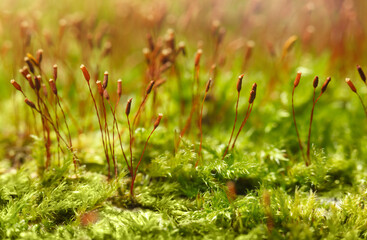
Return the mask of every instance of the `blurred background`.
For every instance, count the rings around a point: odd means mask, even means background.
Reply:
[[[81,133],[93,128],[88,122],[96,120],[87,114],[93,109],[79,67],[82,63],[86,65],[96,79],[100,79],[106,69],[114,82],[111,88],[116,86],[115,81],[119,78],[123,79],[124,100],[131,96],[138,98],[141,90],[145,88],[146,62],[142,50],[148,47],[147,35],[151,35],[154,41],[163,41],[173,33],[177,44],[182,41],[188,54],[177,59],[178,68],[181,72],[182,84],[178,89],[175,84],[164,86],[168,91],[161,94],[160,110],[164,111],[174,127],[182,126],[182,120],[174,118],[177,104],[172,101],[182,94],[181,116],[186,116],[190,106],[191,89],[184,86],[191,86],[194,59],[197,49],[203,49],[201,80],[202,87],[216,66],[217,88],[213,90],[211,98],[214,103],[208,106],[206,122],[209,126],[214,123],[229,123],[218,127],[218,132],[231,127],[232,117],[236,93],[233,89],[238,75],[245,72],[245,99],[253,81],[259,84],[258,104],[252,124],[262,131],[258,135],[282,133],[285,129],[290,129],[289,109],[289,94],[296,71],[301,70],[309,85],[299,92],[296,104],[300,107],[297,114],[306,119],[300,125],[308,121],[313,76],[318,74],[322,80],[331,75],[335,86],[323,104],[334,103],[329,108],[338,109],[340,119],[347,119],[352,115],[357,119],[364,116],[358,102],[344,85],[344,77],[350,77],[358,85],[363,86],[354,67],[358,64],[366,68],[367,1],[353,0],[305,0],[301,1],[285,0],[266,1],[254,0],[208,0],[198,1],[184,0],[178,1],[162,0],[136,1],[116,0],[100,1],[82,0],[78,1],[34,0],[0,0],[0,94],[2,114],[0,120],[2,142],[7,142],[16,136],[33,133],[26,121],[31,112],[24,105],[22,96],[9,84],[10,79],[25,83],[19,71],[25,64],[24,59],[28,52],[34,55],[38,49],[43,49],[43,70],[51,75],[53,63],[59,66],[60,91],[73,118],[74,131]],[[327,133],[327,129],[316,123],[315,131]],[[168,72],[165,77],[168,82],[178,76]],[[326,119],[329,113],[320,111],[318,119]],[[338,137],[325,135],[321,140],[326,141]],[[278,125],[285,117],[289,124]],[[344,113],[348,107],[350,114]],[[347,124],[357,124],[353,120]],[[337,125],[338,130],[345,125]]]

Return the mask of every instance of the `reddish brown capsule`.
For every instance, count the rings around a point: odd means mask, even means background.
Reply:
[[[250,93],[249,102],[250,104],[253,103],[256,97],[257,85],[255,82],[252,86],[252,89]]]
[[[53,79],[50,79],[49,82],[50,87],[52,91],[56,96],[57,94],[57,88],[55,83]]]
[[[356,93],[357,91],[355,86],[351,81],[349,78],[346,78],[345,80],[348,85],[352,91]]]
[[[131,108],[132,100],[134,98],[130,98],[127,103],[125,111],[126,116],[129,116]]]
[[[117,93],[118,97],[121,97],[122,93],[122,81],[120,78],[117,82]]]
[[[255,82],[252,86],[252,90],[255,91],[255,94],[257,89],[257,84]]]
[[[324,83],[321,89],[321,93],[324,93],[326,91],[327,87],[331,80],[331,77],[328,77]]]
[[[34,67],[31,61],[28,57],[25,57],[24,60],[26,63],[30,71],[34,74]]]
[[[32,108],[36,109],[36,107],[34,103],[27,98],[25,98],[25,103]]]
[[[103,92],[104,92],[101,81],[97,80],[99,81],[96,81],[96,86],[97,84],[98,93],[101,95],[99,96],[103,96]]]
[[[27,68],[27,72],[23,69],[25,68],[19,70],[19,71],[23,76],[26,80],[27,78],[27,76],[29,73]]]
[[[41,64],[43,57],[43,51],[44,50],[41,49],[37,50],[36,59],[36,60],[39,66]]]
[[[199,49],[196,54],[195,59],[195,67],[198,67],[199,65],[202,53],[202,51],[203,50]]]
[[[57,64],[54,64],[53,67],[53,78],[55,82],[56,82],[58,75],[58,68]]]
[[[362,80],[366,83],[366,77],[361,67],[362,66],[357,65],[357,69],[360,76]]]
[[[30,74],[28,74],[26,75],[27,81],[28,81],[31,88],[34,89],[35,87],[33,83],[33,82],[32,78]]]
[[[154,124],[154,129],[156,129],[158,127],[163,116],[164,115],[160,113],[157,118]]]
[[[19,91],[22,92],[21,86],[13,79],[9,82]]]
[[[301,74],[303,73],[299,72],[298,72],[294,82],[294,88],[297,87],[299,83],[301,78]]]
[[[82,64],[80,67],[81,71],[82,70],[84,77],[89,84],[90,79],[90,75],[86,67]]]
[[[35,84],[35,88],[38,92],[40,90],[41,86],[41,82],[42,80],[40,75],[34,77]]]
[[[25,75],[25,76],[29,74],[30,74],[28,70],[27,66],[23,66],[23,69],[22,69]]]
[[[155,82],[154,81],[150,81],[150,82],[146,90],[146,94],[148,95],[151,91],[153,87]]]
[[[319,81],[318,75],[317,77],[316,75],[313,81],[313,87],[316,88],[317,88]]]
[[[107,100],[111,99],[110,98],[110,97],[108,93],[106,88],[103,93],[104,98]]]
[[[212,79],[210,78],[207,83],[206,86],[206,91],[207,93],[210,89],[212,83]]]
[[[254,101],[256,97],[256,92],[253,90],[251,90],[249,99],[249,103],[252,104]]]
[[[103,89],[106,89],[108,85],[108,72],[106,71],[105,70],[103,84],[102,85]]]
[[[242,82],[244,75],[243,73],[242,76],[241,74],[238,78],[237,84],[236,88],[237,86],[237,91],[240,92],[242,88]]]

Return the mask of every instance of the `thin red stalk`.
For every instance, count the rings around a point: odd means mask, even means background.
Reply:
[[[56,127],[59,132],[58,118],[57,111],[57,100],[55,100],[54,110],[55,112],[55,117]],[[57,135],[58,150],[57,148],[58,164],[59,168],[60,166],[60,147],[61,149],[60,144],[60,139]]]
[[[49,147],[46,134],[46,130],[44,118],[44,114],[42,113],[42,109],[40,105],[40,98],[39,93],[36,89],[35,91],[37,96],[37,105],[39,109],[41,115],[41,119],[43,132],[44,143],[46,151],[46,159],[45,168],[48,169],[49,164],[50,160],[48,159],[49,157],[48,150],[49,152],[48,147]]]
[[[357,96],[358,96],[361,103],[364,109],[364,111],[366,115],[367,118],[367,110],[365,104],[364,104],[362,99],[358,92],[356,92]]]
[[[139,106],[137,113],[135,115],[132,126],[134,127],[138,118],[141,113],[143,107],[147,99],[148,95],[149,94],[145,94],[144,98],[140,105]]]
[[[113,111],[112,106],[110,102],[111,101],[108,101],[109,103],[110,108],[113,114],[114,120],[114,124],[115,122],[117,132],[119,139],[121,150],[123,154],[125,161],[130,172],[132,172],[131,168],[133,167],[129,166],[128,161],[123,149],[121,137],[116,116],[115,111]],[[117,176],[117,169],[116,167],[115,172],[116,178]]]
[[[316,103],[320,97],[322,93],[319,96],[315,101],[315,93],[316,89],[314,87],[313,98],[313,106],[311,111],[310,122],[308,137],[307,148],[307,161],[306,165],[308,166],[311,163],[310,158],[310,143],[311,131],[313,118],[314,108]]]
[[[236,136],[232,145],[232,149],[234,148],[235,144],[240,133],[243,128],[244,127],[251,112],[252,110],[253,104],[254,103],[250,104],[249,103],[248,108],[244,119]]]
[[[207,91],[206,90],[204,96],[201,107],[199,123],[200,137],[200,144],[199,149],[198,158],[195,165],[195,169],[198,165],[199,161],[201,157],[202,145],[202,139],[203,135],[202,130],[202,116],[204,103],[207,95]]]
[[[222,160],[224,159],[227,154],[228,150],[229,150],[230,144],[232,140],[233,135],[235,130],[237,120],[238,112],[238,107],[240,95],[240,91],[238,91],[238,95],[236,104],[235,117],[233,128],[232,130],[228,144],[228,145],[222,158]]]
[[[104,102],[104,98],[102,95],[101,98],[103,110],[105,125],[105,140],[106,140],[108,145],[105,147],[108,148],[109,146],[110,151],[112,156],[111,156],[113,161],[114,167],[114,171],[117,172],[117,168],[115,160],[115,158],[112,154],[113,153],[111,143],[109,131],[108,129],[107,118],[106,110]],[[109,161],[108,160],[109,169],[110,167]],[[108,149],[107,150],[108,152]],[[110,172],[110,169],[109,170]]]
[[[194,102],[195,106],[195,110],[196,109],[198,104],[200,104],[200,99],[199,101],[200,96],[199,87],[200,84],[199,75],[200,66],[198,65],[196,69],[195,75],[196,83],[197,87],[196,85],[196,98]],[[197,112],[197,117],[199,117],[200,112]]]
[[[104,139],[102,126],[99,113],[98,110],[96,102],[91,89],[89,81],[87,81],[90,94],[93,100],[93,101],[97,116],[100,129],[102,141],[105,154],[106,159],[108,163],[108,166],[110,166],[109,162],[108,151],[106,148],[106,145]],[[110,167],[108,167],[108,179],[110,179]]]
[[[78,131],[78,132],[82,132],[82,129],[81,131],[80,126],[78,122],[72,114],[67,104],[65,104],[64,99],[63,100],[62,96],[57,97],[59,98],[60,104],[62,104],[64,107],[63,108],[65,112],[68,116],[70,120],[71,120],[73,125]]]
[[[127,115],[127,120],[129,128],[129,133],[130,139],[129,143],[130,157],[130,163],[131,169],[132,169],[133,163],[132,147],[132,131],[130,121],[128,116]],[[132,178],[134,177],[133,172],[134,171],[131,171],[131,174]]]
[[[57,130],[55,125],[54,124],[51,119],[44,115],[41,111],[36,108],[34,108],[42,117],[43,115],[43,118],[49,122],[53,128],[56,134],[62,141],[67,147],[69,150],[70,148],[67,142],[60,134],[58,130]],[[76,158],[76,156],[72,151],[73,156]]]
[[[109,104],[114,117],[113,121],[112,134],[113,135],[112,138],[113,151],[113,155],[115,155],[115,123],[116,125],[118,124],[116,120],[116,109],[118,105],[120,98],[120,97],[119,95],[114,108],[113,111],[112,111],[112,107],[110,102],[109,100]],[[120,134],[119,131],[118,134]]]
[[[58,125],[56,128],[52,120],[50,112],[45,102],[42,98],[38,91],[35,89],[36,94],[38,99],[42,104],[45,110],[46,114],[42,113],[42,110],[40,110],[40,112],[41,116],[49,121],[53,127],[58,138],[61,136],[59,132]],[[60,103],[60,99],[57,95],[57,102],[61,110],[64,117],[68,132],[70,141],[69,142],[69,146],[67,143],[66,145],[73,155],[73,159],[75,171],[76,171],[76,161],[77,157],[76,156],[73,152],[73,150],[71,142],[71,137],[70,133],[69,128],[66,121],[66,117],[62,107]],[[49,141],[47,141],[48,147],[48,149],[46,147],[46,151],[48,150],[47,155],[48,156],[47,163],[45,164],[49,165],[50,163],[50,155],[51,157],[49,146]],[[46,122],[42,119],[44,124],[46,124]],[[41,109],[40,104],[39,107]]]
[[[61,104],[60,105],[60,101],[58,95],[56,95],[57,99],[57,102],[62,113],[64,119],[65,125],[67,129],[68,133],[68,137],[70,146],[70,151],[74,152],[73,151],[73,148],[71,135],[69,127],[67,121],[66,116]],[[75,157],[73,157],[74,170],[76,174],[77,165]]]
[[[155,130],[157,128],[153,128],[153,129],[147,139],[144,146],[140,159],[135,169],[134,174],[132,178],[132,181],[130,191],[131,196],[134,196],[134,191],[133,193],[134,188],[134,184],[138,168],[141,162],[145,151],[149,140],[151,136]]]
[[[196,100],[193,100],[192,105],[192,107],[188,118],[186,122],[184,127],[180,133],[180,137],[179,137],[176,147],[176,149],[178,149],[181,139],[189,128],[190,128],[191,123],[193,115],[194,115],[195,109],[195,105],[194,101]]]
[[[184,127],[181,131],[180,133],[180,137],[177,142],[176,149],[177,150],[181,141],[181,139],[189,128],[190,128],[192,119],[194,115],[196,108],[197,103],[197,99],[199,84],[199,65],[195,65],[194,74],[194,81],[192,87],[192,104],[189,116],[186,122]],[[196,94],[195,91],[195,85],[196,87]]]
[[[303,148],[299,133],[296,122],[294,106],[294,95],[295,87],[294,85],[292,92],[292,107],[293,119],[297,135],[298,139],[299,146],[302,154],[302,156],[304,160],[306,165],[307,165],[307,161],[305,157]]]

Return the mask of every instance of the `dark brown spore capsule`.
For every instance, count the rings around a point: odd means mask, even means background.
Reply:
[[[34,67],[31,61],[28,57],[25,57],[24,60],[26,63],[30,71],[34,74]]]
[[[242,82],[244,75],[243,73],[242,76],[241,74],[238,78],[237,85],[236,88],[237,86],[237,92],[240,92],[242,88]]]
[[[57,88],[55,83],[53,79],[50,79],[49,82],[50,87],[52,91],[56,96],[57,94]]]
[[[107,71],[105,71],[104,76],[103,84],[102,85],[103,89],[106,89],[108,85],[108,75],[109,75]]]
[[[301,78],[301,74],[303,73],[299,72],[298,72],[295,79],[294,83],[294,87],[297,87],[299,83]]]
[[[158,127],[163,116],[164,115],[160,113],[157,118],[154,124],[154,129],[156,129]]]
[[[356,93],[357,91],[356,87],[355,86],[351,81],[349,78],[346,78],[345,80],[348,85],[352,91]]]
[[[319,81],[318,75],[317,77],[316,75],[313,81],[313,87],[316,88],[317,88]]]
[[[117,93],[120,98],[122,94],[122,81],[120,78],[117,82]]]
[[[106,88],[103,93],[104,98],[107,100],[111,99],[110,98],[110,97],[108,93]]]
[[[101,95],[99,96],[103,96],[103,92],[104,92],[101,81],[97,80],[99,81],[96,81],[96,86],[97,84],[98,93]]]
[[[53,66],[53,78],[55,82],[56,82],[58,75],[58,67],[55,63]]]
[[[206,91],[207,93],[210,89],[212,83],[212,79],[209,79],[206,85]]]
[[[331,80],[331,77],[327,77],[327,78],[323,85],[321,89],[321,92],[324,93],[326,91],[327,87]]]
[[[86,67],[82,64],[80,67],[80,69],[81,69],[84,76],[84,77],[89,84],[90,79],[90,75]]]
[[[23,66],[23,69],[22,69],[25,75],[25,77],[29,74],[31,73],[29,72],[27,66]]]
[[[255,82],[252,86],[252,89],[250,93],[249,102],[250,104],[253,103],[256,97],[257,85]]]
[[[125,111],[126,116],[129,116],[131,108],[132,100],[134,98],[130,98],[127,103]]]
[[[25,79],[27,79],[27,74],[29,74],[29,71],[28,73],[23,69],[25,68],[21,69],[18,71],[22,74]]]
[[[41,76],[39,75],[34,77],[35,85],[36,90],[39,91],[41,87]]]
[[[252,86],[252,90],[255,91],[255,94],[257,89],[257,84],[255,82]]]
[[[154,81],[150,81],[150,82],[146,90],[146,94],[148,95],[151,91],[153,87],[155,82]]]
[[[366,84],[366,78],[365,74],[362,69],[361,66],[357,65],[357,69],[360,76],[363,82],[364,81]]]
[[[10,81],[11,83],[18,91],[22,92],[21,86],[13,79]]]
[[[25,98],[25,103],[32,108],[36,109],[36,107],[34,103],[27,98]]]
[[[251,90],[249,99],[249,103],[252,104],[254,101],[256,97],[256,92],[253,90]]]
[[[26,74],[28,75],[26,77],[29,84],[32,89],[36,89],[35,88],[32,78],[30,74]]]
[[[37,52],[36,58],[38,65],[40,65],[42,61],[43,57],[43,50],[41,49],[40,48]]]

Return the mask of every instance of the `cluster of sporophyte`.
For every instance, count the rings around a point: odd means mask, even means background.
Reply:
[[[351,78],[346,78],[345,81],[353,92],[357,95],[362,105],[364,111],[366,115],[366,119],[367,117],[367,110],[362,98],[358,92],[357,93],[357,89],[353,83],[350,79]],[[361,66],[357,65],[357,70],[359,74],[361,79],[367,87],[366,78],[366,77],[363,70],[362,70]]]
[[[19,71],[28,83],[32,93],[36,98],[36,102],[30,100],[26,93],[27,91],[23,90],[20,84],[13,79],[9,82],[24,96],[24,100],[27,105],[31,107],[34,119],[33,126],[36,132],[38,132],[35,112],[39,114],[42,125],[42,131],[46,153],[46,159],[44,167],[46,170],[51,166],[52,152],[51,148],[52,142],[51,134],[53,131],[57,139],[57,151],[58,165],[60,165],[60,152],[65,153],[65,147],[73,156],[74,167],[76,171],[77,163],[77,157],[74,151],[70,131],[65,112],[61,104],[61,98],[59,95],[56,83],[58,76],[58,69],[57,65],[53,65],[53,78],[48,78],[42,67],[43,50],[39,49],[35,58],[32,54],[28,53],[24,60],[27,66],[25,66],[21,69]],[[64,133],[60,127],[59,110],[61,111],[66,129],[66,133]],[[48,89],[46,85],[47,80],[48,79]],[[64,147],[60,146],[63,142]]]
[[[301,72],[298,72],[296,77],[294,81],[292,93],[292,109],[294,125],[295,127],[298,139],[299,146],[306,166],[308,166],[311,164],[310,151],[310,147],[311,131],[314,112],[314,109],[317,102],[326,90],[331,80],[331,77],[327,77],[327,78],[321,88],[320,95],[316,98],[316,87],[317,89],[319,83],[319,79],[316,75],[313,81],[313,103],[311,112],[310,117],[307,145],[307,150],[306,154],[307,158],[305,156],[303,147],[299,132],[297,127],[295,115],[294,104],[294,92],[297,86],[299,85],[301,77]]]
[[[108,83],[108,73],[105,71],[103,83],[97,79],[96,84],[102,107],[103,109],[99,110],[90,85],[90,75],[87,69],[84,65],[81,65],[81,69],[85,79],[87,82],[91,97],[95,108],[100,130],[104,152],[108,166],[108,178],[110,178],[110,158],[112,159],[114,167],[115,177],[117,177],[117,169],[114,140],[115,134],[115,127],[120,144],[120,148],[132,179],[130,191],[132,197],[134,194],[134,184],[138,168],[141,162],[149,140],[153,133],[159,125],[163,115],[159,114],[154,124],[153,129],[146,140],[141,156],[135,168],[133,165],[132,149],[133,141],[133,130],[129,118],[132,102],[132,98],[129,99],[126,106],[125,113],[128,123],[130,139],[130,162],[127,158],[123,148],[121,134],[120,132],[116,115],[116,108],[120,99],[122,91],[122,84],[121,80],[118,80],[117,85],[117,101],[114,107],[112,106],[107,89]],[[113,117],[112,135],[109,131],[108,120],[106,109],[105,100],[108,103]],[[146,90],[145,99],[151,92],[154,85],[154,81],[151,81]],[[134,117],[137,117],[142,108],[140,106]],[[99,111],[103,112],[103,118],[100,117]],[[104,126],[102,126],[102,118],[104,122]]]

